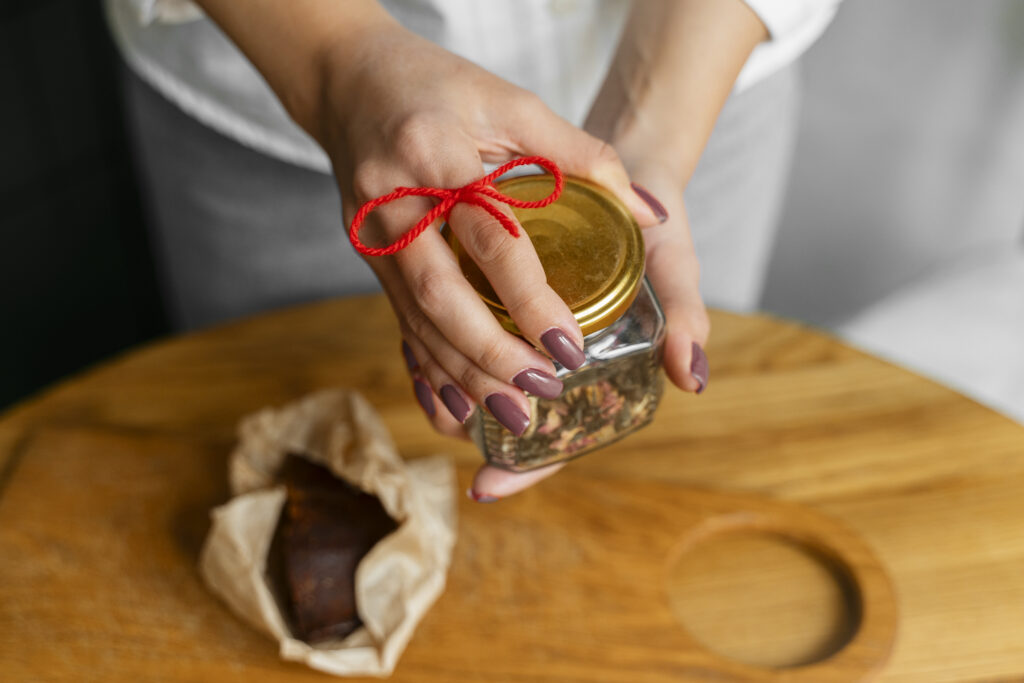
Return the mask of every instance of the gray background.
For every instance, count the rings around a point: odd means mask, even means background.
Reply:
[[[825,325],[840,324],[863,309],[960,259],[1023,242],[1024,228],[1024,1],[1008,0],[846,0],[825,36],[803,57],[804,101],[794,166],[764,300],[766,309]]]

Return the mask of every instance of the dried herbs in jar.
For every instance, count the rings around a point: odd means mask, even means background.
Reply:
[[[664,380],[660,371],[665,330],[664,315],[644,275],[644,250],[641,232],[630,211],[605,189],[582,180],[567,179],[562,196],[550,206],[534,209],[514,209],[514,213],[536,249],[550,286],[565,300],[583,331],[586,362],[574,371],[554,363],[565,390],[555,400],[530,396],[530,426],[517,438],[482,408],[478,408],[467,423],[471,436],[491,464],[515,471],[524,471],[567,460],[612,443],[649,423],[661,398]],[[515,324],[480,270],[449,231],[448,238],[465,275],[506,330],[518,333]],[[498,183],[499,192],[530,202],[550,194],[554,182],[550,175],[520,177]]]

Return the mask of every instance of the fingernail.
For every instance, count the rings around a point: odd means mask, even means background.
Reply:
[[[525,391],[543,398],[550,399],[556,398],[562,393],[563,383],[555,377],[538,369],[529,368],[518,373],[513,379],[513,383]]]
[[[468,417],[470,412],[470,408],[467,402],[463,397],[460,391],[450,384],[445,384],[440,391],[440,396],[442,401],[449,411],[460,423],[464,423]]]
[[[418,362],[413,354],[411,349],[405,341],[403,340],[401,345],[402,351],[407,367],[410,372],[414,370],[419,366]]]
[[[498,421],[517,437],[522,435],[529,424],[529,419],[509,397],[499,393],[494,393],[485,398],[486,406]]]
[[[574,370],[582,366],[585,361],[585,356],[582,350],[559,328],[553,328],[542,334],[540,339],[544,347],[554,359],[570,370]]]
[[[426,383],[419,379],[414,379],[414,390],[417,398],[421,406],[428,416],[435,417],[436,410],[433,401],[431,388]]]
[[[709,366],[707,356],[699,344],[693,342],[692,346],[691,375],[699,382],[700,386],[696,393],[699,394],[703,393],[709,381]]]
[[[631,186],[634,191],[651,209],[660,223],[664,223],[668,218],[668,213],[664,206],[649,192],[641,186],[635,183],[631,183]]]
[[[497,502],[501,498],[485,494],[480,494],[469,488],[466,493],[469,498],[479,503],[490,503]]]

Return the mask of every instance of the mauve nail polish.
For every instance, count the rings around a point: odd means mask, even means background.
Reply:
[[[691,375],[701,384],[696,393],[701,394],[706,388],[709,381],[709,365],[707,357],[700,345],[693,341],[692,348]]]
[[[410,372],[414,370],[419,366],[418,362],[413,354],[411,349],[403,339],[401,346],[402,351],[407,367]]]
[[[634,191],[651,209],[660,223],[664,223],[668,218],[668,214],[665,208],[651,193],[641,186],[635,183],[631,183],[631,187]]]
[[[431,388],[426,383],[419,379],[415,379],[413,383],[416,396],[421,406],[428,416],[432,417],[436,414],[436,410],[433,401]]]
[[[518,373],[513,379],[513,383],[523,390],[546,399],[555,399],[562,393],[563,383],[555,377],[538,369],[529,368]]]
[[[521,436],[529,425],[529,419],[509,397],[499,393],[495,393],[485,397],[485,404],[495,418],[500,423],[516,436]]]
[[[584,352],[559,328],[552,328],[541,335],[540,339],[544,347],[554,359],[570,370],[575,370],[584,364],[585,360]]]
[[[440,396],[442,401],[449,411],[460,423],[464,423],[470,413],[469,405],[460,392],[452,384],[447,384],[442,387],[440,391]]]

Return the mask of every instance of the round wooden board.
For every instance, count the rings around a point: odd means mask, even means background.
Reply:
[[[670,391],[653,425],[628,440],[575,462],[564,473],[519,496],[487,507],[461,500],[459,537],[447,591],[420,626],[393,679],[397,681],[526,680],[530,681],[857,680],[877,672],[889,653],[899,612],[901,633],[882,680],[963,680],[1024,675],[1024,609],[1024,573],[1012,569],[1024,559],[1024,429],[943,388],[846,347],[806,328],[765,318],[716,314],[710,353],[713,383],[701,398]],[[323,680],[323,675],[277,660],[274,644],[235,619],[200,583],[195,565],[210,508],[226,500],[225,462],[239,417],[328,386],[355,386],[379,409],[405,457],[452,452],[465,486],[480,458],[471,447],[430,433],[418,411],[399,355],[395,327],[383,299],[371,297],[308,306],[157,344],[77,377],[6,414],[0,424],[0,678],[7,680]],[[846,649],[818,664],[780,671],[747,666],[711,654],[690,637],[668,606],[666,571],[673,559],[708,535],[738,527],[783,533],[842,563],[858,585],[864,602],[861,628]]]

